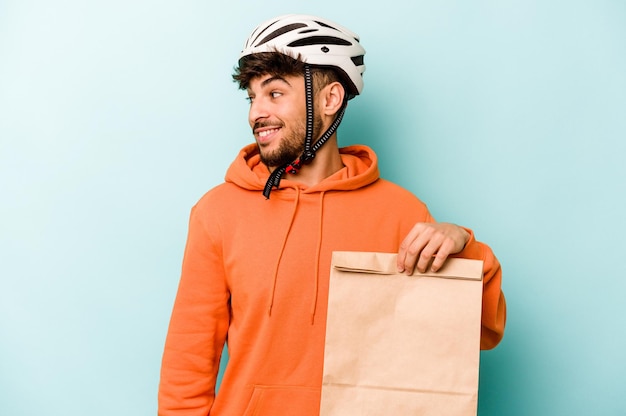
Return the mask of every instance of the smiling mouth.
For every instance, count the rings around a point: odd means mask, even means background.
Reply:
[[[264,130],[257,133],[257,134],[259,138],[263,138],[275,133],[279,130],[278,128],[274,128],[272,129]]]

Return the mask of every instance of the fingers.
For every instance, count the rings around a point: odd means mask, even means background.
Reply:
[[[417,243],[415,241],[420,233],[421,224],[417,223],[410,231],[401,243],[397,257],[397,269],[399,273],[411,274],[416,263],[417,255],[421,252],[421,248],[417,247]]]
[[[425,272],[433,259],[433,255],[437,252],[438,246],[440,243],[441,236],[438,236],[434,229],[423,223],[418,223],[413,228],[401,244],[398,256],[398,271],[411,275],[416,267],[421,272]]]
[[[422,233],[418,239],[419,242],[415,246],[411,245],[409,249],[411,252],[411,258],[417,259],[415,266],[419,272],[424,273],[429,269],[434,272],[441,268],[450,253],[450,242],[444,234],[440,233],[435,230],[430,229]]]
[[[450,254],[458,252],[464,247],[467,233],[460,227],[451,224],[433,223],[417,223],[402,242],[398,253],[397,262],[398,273],[412,274],[415,268],[422,273],[426,272],[429,269],[434,272],[440,270]]]
[[[454,246],[454,242],[451,239],[447,238],[442,243],[438,250],[436,252],[435,257],[432,263],[431,268],[432,272],[437,272],[443,265],[451,253]],[[426,270],[425,268],[424,270],[419,270],[424,273]]]

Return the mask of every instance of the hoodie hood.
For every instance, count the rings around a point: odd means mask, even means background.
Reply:
[[[310,187],[290,178],[296,178],[286,173],[278,188],[273,191],[277,192],[288,190],[298,190],[303,193],[354,190],[368,185],[379,179],[379,172],[376,154],[371,148],[363,145],[355,145],[339,148],[344,167],[319,183]],[[257,145],[253,143],[244,147],[239,153],[226,172],[225,180],[247,190],[258,191],[263,191],[270,173],[266,166],[261,161]]]

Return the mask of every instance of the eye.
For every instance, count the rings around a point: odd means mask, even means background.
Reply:
[[[281,92],[277,91],[272,91],[270,94],[271,97],[275,99],[276,98],[278,98],[283,95]]]
[[[245,98],[246,100],[246,102],[247,100],[249,104],[252,104],[254,100],[254,97],[253,96],[249,96]]]

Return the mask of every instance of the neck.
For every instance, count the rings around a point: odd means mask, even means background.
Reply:
[[[339,150],[337,142],[336,135],[333,135],[317,152],[315,157],[311,163],[302,166],[297,174],[293,175],[285,173],[285,178],[302,183],[310,187],[320,182],[330,176],[344,167]]]

